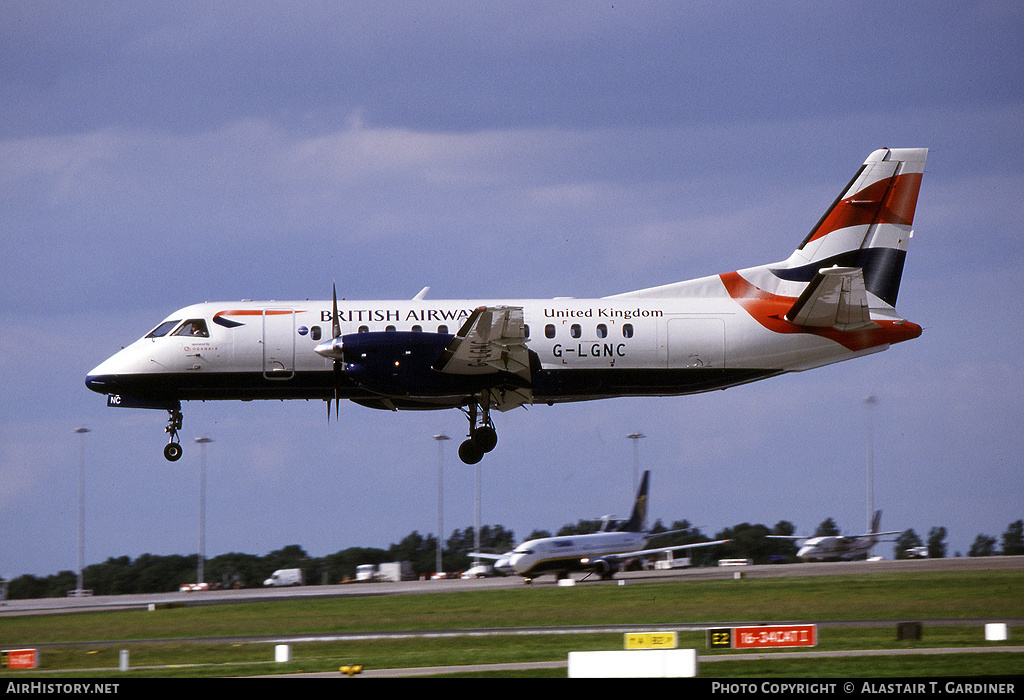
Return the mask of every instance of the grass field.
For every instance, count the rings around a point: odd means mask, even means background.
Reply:
[[[145,611],[98,612],[1,618],[0,641],[4,649],[35,645],[42,650],[39,671],[0,671],[0,678],[57,672],[61,676],[222,676],[335,671],[343,664],[358,663],[374,669],[526,661],[564,661],[569,651],[622,649],[622,634],[518,634],[292,643],[292,662],[274,664],[271,637],[341,633],[607,625],[746,623],[782,621],[874,621],[870,626],[822,627],[817,651],[873,649],[983,647],[998,644],[985,641],[981,623],[965,625],[942,624],[948,620],[1003,620],[1024,618],[1024,572],[969,572],[631,583],[623,586],[527,587],[497,590],[198,606]],[[701,677],[831,676],[1018,675],[1024,672],[1024,654],[1000,653],[801,660],[712,660],[723,653],[707,650],[704,632],[679,632],[679,646],[699,649]],[[895,621],[921,620],[924,631],[921,641],[896,641]],[[129,649],[131,670],[126,674],[117,670],[120,649]],[[565,668],[514,675],[565,677]],[[1011,627],[1011,645],[1022,630]]]

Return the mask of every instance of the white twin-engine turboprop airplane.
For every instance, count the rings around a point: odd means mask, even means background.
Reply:
[[[871,532],[857,535],[815,536],[811,537],[797,536],[768,535],[769,539],[803,540],[796,556],[804,561],[832,559],[850,560],[862,555],[869,556],[874,545],[881,541],[880,537],[901,534],[899,531],[879,532],[882,511],[878,510],[874,514],[871,525]]]
[[[392,410],[460,408],[469,417],[469,434],[458,453],[465,463],[476,463],[498,441],[490,414],[526,405],[629,396],[684,395],[729,387],[862,356],[919,336],[922,328],[901,318],[894,309],[928,149],[881,149],[872,153],[792,255],[782,262],[595,299],[430,301],[425,290],[409,301],[337,301],[323,301],[202,303],[176,311],[145,336],[97,366],[85,379],[89,389],[108,396],[108,405],[169,411],[167,460],[180,458],[181,400],[315,399],[338,403],[343,398],[368,407]]]

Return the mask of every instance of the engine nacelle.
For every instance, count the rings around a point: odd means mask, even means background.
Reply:
[[[487,386],[496,379],[496,374],[476,375],[455,375],[437,371],[431,367],[455,336],[449,334],[403,331],[385,331],[349,334],[341,337],[343,370],[349,379],[369,391],[391,396],[419,396],[426,397],[473,393]]]
[[[591,568],[604,579],[610,579],[618,570],[617,565],[607,559],[600,557],[595,557],[591,558],[584,558],[581,562]]]

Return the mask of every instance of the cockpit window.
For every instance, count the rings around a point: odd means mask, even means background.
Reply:
[[[179,324],[180,320],[170,320],[164,322],[157,327],[144,337],[148,338],[154,338],[163,337]]]
[[[205,320],[201,319],[191,319],[184,322],[180,328],[173,333],[177,336],[209,337],[208,329]]]

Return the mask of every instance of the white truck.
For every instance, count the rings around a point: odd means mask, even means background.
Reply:
[[[355,580],[359,582],[370,582],[378,580],[378,574],[377,565],[373,564],[363,564],[356,567],[356,575]]]
[[[415,580],[416,577],[412,567],[412,563],[407,561],[382,563],[378,565],[370,564],[359,565],[356,569],[356,581],[362,582],[389,581],[393,582]]]
[[[286,586],[300,586],[304,583],[302,570],[298,568],[293,568],[289,569],[280,569],[273,572],[270,577],[263,582],[263,586],[275,587]]]

